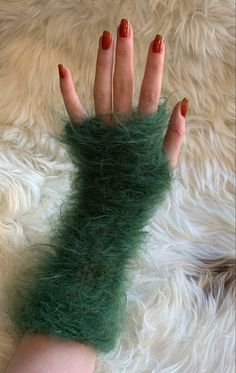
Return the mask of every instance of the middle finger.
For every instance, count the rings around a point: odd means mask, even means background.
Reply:
[[[114,74],[113,83],[113,94],[114,110],[122,113],[126,112],[130,112],[132,108],[133,90],[133,31],[127,19],[122,19],[120,24],[117,29],[116,57]]]

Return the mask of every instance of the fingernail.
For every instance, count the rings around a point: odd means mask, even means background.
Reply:
[[[112,37],[110,32],[106,31],[104,31],[102,37],[102,49],[109,49],[109,48],[111,45],[112,41]]]
[[[63,78],[66,76],[66,72],[62,64],[59,64],[58,67],[60,77]]]
[[[188,110],[189,99],[190,98],[186,97],[182,100],[181,107],[181,115],[184,117],[186,117],[186,114]]]
[[[121,19],[121,21],[119,27],[119,36],[122,37],[128,37],[129,33],[129,24],[128,19]]]
[[[159,34],[157,34],[154,40],[152,50],[155,53],[161,53],[159,52],[163,51],[163,37]]]

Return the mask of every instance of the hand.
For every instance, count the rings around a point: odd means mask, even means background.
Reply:
[[[117,40],[113,43],[111,34],[104,30],[102,43],[102,37],[100,37],[97,57],[94,90],[95,114],[99,115],[107,113],[113,110],[121,112],[131,112],[132,108],[133,86],[133,30],[127,20],[122,20],[117,29]],[[151,114],[157,111],[161,90],[161,85],[163,72],[165,49],[165,44],[164,39],[157,37],[150,43],[144,76],[141,88],[138,106],[138,112],[141,114]],[[175,168],[177,163],[181,145],[185,134],[185,118],[188,107],[188,99],[184,99],[176,104],[171,115],[168,127],[164,139],[163,145],[170,163],[171,171]],[[80,100],[76,93],[71,74],[69,69],[60,64],[59,66],[60,80],[60,87],[67,112],[71,120],[79,122],[86,118],[87,115],[81,104]],[[113,81],[113,89],[114,109],[112,105],[112,82],[113,60],[113,52],[116,48],[116,57]],[[124,32],[127,36],[121,36],[120,30]],[[111,117],[107,117],[107,123],[111,121]]]

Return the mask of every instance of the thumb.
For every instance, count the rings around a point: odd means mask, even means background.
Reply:
[[[72,78],[71,74],[69,69],[65,67],[61,64],[59,64],[58,67],[59,72],[60,88],[67,112],[71,120],[76,121],[74,122],[79,122],[86,118],[87,116],[86,112],[85,111],[82,106],[78,96],[77,96]]]
[[[164,140],[164,147],[165,151],[170,163],[171,170],[174,170],[177,164],[180,150],[185,133],[185,118],[188,108],[188,102],[189,102],[188,98],[184,98],[184,99],[176,104],[172,112],[169,122],[168,128],[165,135]]]

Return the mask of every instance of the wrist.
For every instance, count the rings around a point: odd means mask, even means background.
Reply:
[[[77,342],[69,341],[64,341],[51,336],[48,336],[40,334],[25,334],[18,345],[11,361],[7,368],[6,373],[29,373],[34,372],[43,373],[47,372],[54,373],[67,372],[69,368],[70,373],[75,373],[79,372],[88,373],[93,373],[96,361],[96,352],[91,346]]]

